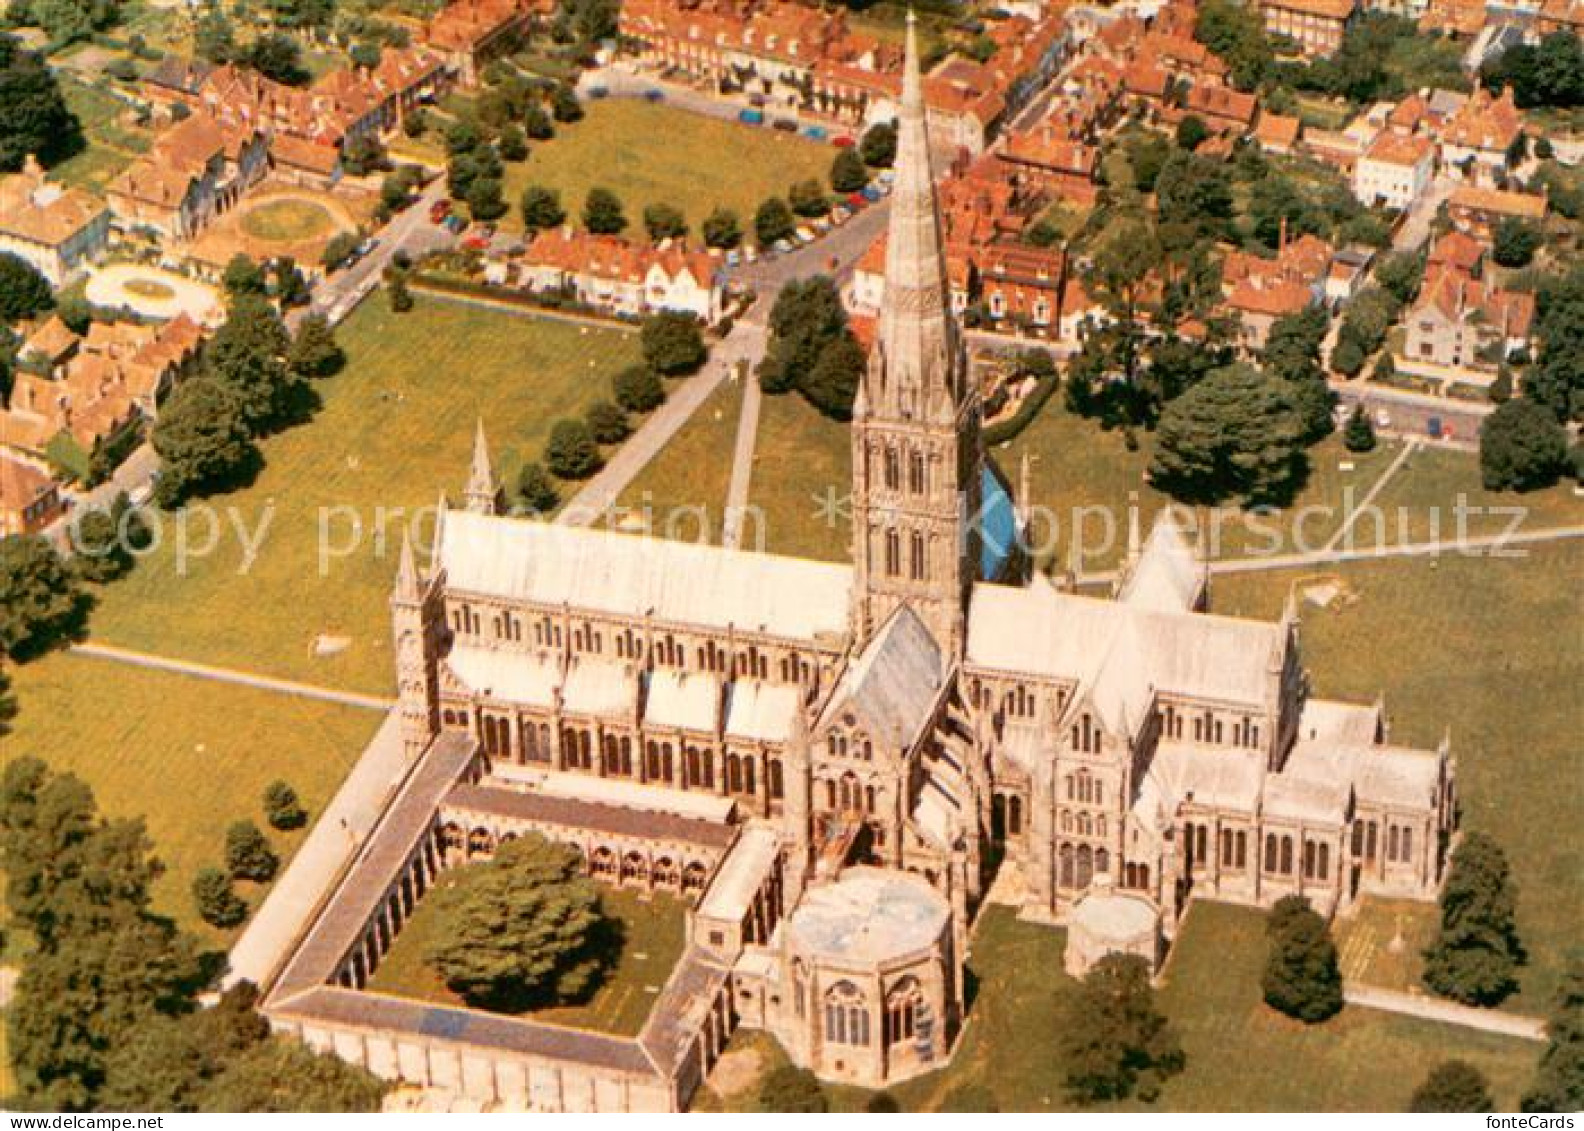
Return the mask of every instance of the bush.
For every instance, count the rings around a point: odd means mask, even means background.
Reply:
[[[204,922],[217,928],[224,929],[236,926],[246,918],[249,906],[234,890],[231,878],[221,869],[210,866],[199,870],[193,881],[191,890],[197,912]]]
[[[1356,404],[1347,421],[1343,437],[1344,445],[1348,451],[1361,454],[1374,450],[1377,442],[1373,426],[1362,402]]]
[[[893,164],[897,146],[896,128],[894,124],[882,122],[870,127],[862,136],[858,149],[859,154],[866,165],[872,168],[889,168]]]
[[[264,812],[270,825],[277,830],[286,831],[302,827],[307,822],[307,814],[293,788],[283,780],[276,780],[267,786],[263,795]]]
[[[666,395],[663,383],[657,374],[645,364],[627,367],[613,377],[613,393],[616,403],[628,412],[640,414],[652,411],[665,401]]]
[[[672,377],[696,372],[704,363],[708,355],[697,319],[690,314],[674,311],[661,311],[650,316],[644,321],[641,332],[641,348],[646,361],[657,373]]]
[[[549,474],[541,463],[532,461],[524,464],[518,475],[517,490],[519,501],[524,508],[534,514],[549,514],[559,503],[559,493]]]
[[[765,200],[756,211],[754,223],[757,241],[761,247],[767,247],[789,237],[794,233],[796,225],[793,215],[786,202],[777,197],[772,197]]]
[[[737,247],[741,243],[742,235],[741,224],[735,212],[723,207],[718,207],[707,216],[702,225],[702,234],[707,247],[724,250]]]
[[[280,861],[262,831],[252,821],[244,820],[233,823],[228,829],[225,840],[226,865],[232,877],[263,883],[274,878]]]
[[[862,189],[868,182],[868,170],[862,158],[853,148],[839,150],[832,164],[830,179],[833,190],[845,194]]]
[[[553,426],[546,448],[545,463],[552,473],[563,479],[580,480],[591,476],[602,466],[598,445],[589,426],[581,420],[563,419]]]
[[[817,180],[809,179],[792,184],[788,197],[788,201],[793,211],[802,217],[811,218],[820,216],[829,210],[829,197]]]
[[[1414,1092],[1409,1110],[1415,1113],[1487,1113],[1495,1110],[1486,1079],[1480,1071],[1463,1060],[1450,1060],[1438,1064]]]
[[[829,1111],[829,1102],[817,1078],[810,1071],[791,1064],[780,1064],[764,1075],[760,1083],[757,1098],[757,1109],[764,1113],[824,1113]]]
[[[626,438],[631,431],[626,414],[619,406],[608,401],[600,401],[591,405],[586,413],[585,419],[596,441],[602,444],[618,443]]]
[[[1337,952],[1325,921],[1302,896],[1285,896],[1272,908],[1267,925],[1269,952],[1262,980],[1262,989],[1266,1003],[1288,1016],[1310,1023],[1326,1020],[1341,1010],[1343,1004],[1341,975],[1337,960]]]
[[[1482,423],[1480,431],[1480,460],[1483,483],[1486,489],[1524,491],[1550,486],[1564,473],[1568,466],[1567,433],[1548,408],[1530,399],[1517,399],[1498,406]]]

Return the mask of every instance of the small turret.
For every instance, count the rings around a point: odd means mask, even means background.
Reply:
[[[493,470],[483,424],[481,417],[477,423],[470,475],[465,491],[465,507],[468,512],[493,515],[502,513],[504,501],[502,488]]]

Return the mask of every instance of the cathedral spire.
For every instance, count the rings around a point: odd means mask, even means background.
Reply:
[[[406,602],[417,602],[421,596],[420,582],[413,549],[410,529],[404,530],[394,594],[394,600]]]
[[[865,406],[868,410],[899,412],[907,416],[954,414],[961,393],[958,345],[949,309],[950,301],[929,141],[915,17],[908,13],[905,65],[897,128],[897,146],[885,266],[885,288],[879,322],[879,345],[874,355],[866,384]]]
[[[477,421],[470,476],[465,491],[465,508],[473,513],[496,514],[500,513],[502,502],[502,490],[493,470],[481,416]]]

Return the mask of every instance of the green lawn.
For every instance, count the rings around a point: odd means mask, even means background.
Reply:
[[[80,123],[86,144],[85,149],[51,169],[52,176],[66,185],[98,192],[152,145],[152,131],[123,124],[121,119],[128,111],[128,106],[106,90],[89,84],[65,72],[57,72],[63,96]]]
[[[677,434],[619,496],[610,518],[622,530],[639,523],[657,534],[687,541],[719,542],[744,391],[743,381],[728,381],[706,400]]]
[[[848,425],[825,418],[795,393],[763,398],[749,497],[750,506],[760,511],[766,549],[775,553],[835,561],[850,560],[850,515],[847,510],[851,488],[850,434]],[[745,525],[745,544],[751,544],[755,531]],[[833,516],[830,508],[834,503],[840,510]]]
[[[265,203],[246,211],[239,224],[246,233],[262,240],[277,241],[296,241],[316,239],[327,235],[335,228],[335,221],[325,207],[312,201],[296,199],[282,199]]]
[[[156,887],[156,907],[215,943],[231,936],[204,926],[194,915],[188,889],[199,867],[221,863],[226,826],[243,817],[257,821],[284,857],[294,850],[306,832],[279,833],[267,828],[260,803],[265,786],[278,778],[290,782],[313,817],[317,817],[382,720],[379,713],[68,654],[54,654],[10,670],[21,711],[3,744],[7,756],[36,755],[58,770],[75,772],[93,788],[101,809],[112,816],[145,817],[157,854],[168,868]],[[264,892],[245,883],[238,889],[255,908]]]
[[[1512,520],[1506,509],[1523,507],[1524,515],[1520,531],[1584,524],[1584,500],[1574,495],[1570,481],[1548,489],[1524,493],[1486,491],[1482,486],[1477,456],[1452,449],[1432,448],[1416,451],[1375,501],[1388,522],[1389,541],[1418,541],[1434,537],[1449,538],[1457,536],[1457,507],[1461,499],[1470,512],[1466,526],[1469,536],[1502,534]],[[1360,529],[1361,544],[1368,545],[1372,531],[1367,527]],[[1492,507],[1504,509],[1499,513],[1488,513]]]
[[[316,385],[325,402],[316,419],[264,442],[266,466],[254,486],[211,500],[218,508],[216,551],[180,569],[175,520],[164,515],[164,543],[128,577],[110,588],[91,625],[95,638],[154,652],[378,694],[393,690],[387,600],[402,531],[417,509],[432,507],[443,490],[456,502],[467,477],[475,420],[483,416],[502,477],[511,483],[524,458],[537,458],[553,422],[609,395],[607,375],[637,359],[636,337],[628,332],[489,310],[422,296],[408,315],[392,315],[382,295],[374,295],[343,325],[338,335],[350,358],[346,372]],[[267,519],[262,547],[249,565],[236,525],[255,533]],[[209,538],[205,519],[190,518],[188,544],[201,547]],[[323,634],[344,647],[333,655],[315,656],[314,643]],[[427,540],[427,515],[416,526]]]
[[[1178,1032],[1187,1055],[1187,1071],[1168,1082],[1157,1105],[1102,1105],[1099,1110],[1217,1110],[1252,1111],[1403,1110],[1422,1076],[1440,1060],[1456,1056],[1472,1061],[1490,1077],[1499,1105],[1510,1111],[1530,1074],[1540,1046],[1367,1010],[1350,1009],[1326,1024],[1310,1028],[1273,1013],[1260,1000],[1259,978],[1264,955],[1264,915],[1257,910],[1200,902],[1192,908],[1168,962],[1159,1002]],[[892,1091],[905,1111],[937,1111],[948,1092],[963,1083],[988,1087],[1002,1112],[1072,1110],[1064,1094],[1062,1064],[1056,1050],[1060,995],[1072,983],[1062,971],[1064,931],[1019,920],[1010,908],[990,906],[977,924],[969,959],[976,995],[953,1061],[944,1071],[906,1083]],[[751,1088],[729,1096],[701,1093],[695,1107],[747,1111],[755,1102]],[[761,1034],[740,1034],[733,1046],[757,1050],[766,1068],[785,1059],[780,1047]],[[861,1110],[866,1094],[854,1088],[829,1089],[836,1110]]]
[[[768,195],[784,195],[791,183],[813,177],[826,184],[834,148],[767,128],[755,128],[632,99],[610,99],[586,104],[587,115],[579,124],[558,124],[555,139],[531,143],[528,161],[506,165],[505,197],[512,207],[504,223],[520,227],[519,203],[524,186],[535,182],[558,190],[571,221],[577,223],[588,190],[599,185],[614,190],[624,206],[630,234],[641,234],[643,209],[652,203],[670,203],[685,212],[696,238],[703,219],[718,205],[736,210],[745,231],[751,233],[753,212]]]
[[[660,991],[681,956],[685,943],[685,905],[661,893],[643,900],[635,891],[600,887],[601,899],[606,912],[621,923],[625,936],[617,964],[585,1004],[534,1010],[533,1019],[621,1035],[636,1035],[642,1027]],[[464,1005],[428,964],[423,955],[440,922],[434,901],[424,900],[401,931],[368,985],[371,990],[450,1005]]]
[[[1568,952],[1579,953],[1578,909],[1584,902],[1584,758],[1577,736],[1584,727],[1584,637],[1578,632],[1584,589],[1584,544],[1570,542],[1531,548],[1522,560],[1452,557],[1353,564],[1322,571],[1345,581],[1352,599],[1325,610],[1306,605],[1301,612],[1304,653],[1318,694],[1367,701],[1383,691],[1395,740],[1432,746],[1449,730],[1457,759],[1464,828],[1486,830],[1509,852],[1518,889],[1519,927],[1531,957],[1511,1009],[1544,1015]],[[1211,606],[1218,612],[1266,617],[1277,615],[1290,584],[1318,572],[1309,570],[1215,578]]]

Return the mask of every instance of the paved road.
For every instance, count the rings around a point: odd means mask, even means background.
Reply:
[[[350,692],[213,665],[171,658],[97,642],[74,644],[70,649],[71,653],[215,681],[235,684],[273,692],[371,710],[388,711],[393,705],[393,699]]]
[[[1440,397],[1374,384],[1361,380],[1334,380],[1330,383],[1342,406],[1349,411],[1354,404],[1363,402],[1378,432],[1390,435],[1425,438],[1431,436],[1431,422],[1436,421],[1441,432],[1441,443],[1467,450],[1477,449],[1480,425],[1494,409],[1494,405]]]
[[[1414,251],[1427,240],[1434,219],[1442,203],[1450,197],[1458,182],[1454,177],[1443,175],[1436,178],[1429,189],[1418,199],[1391,242],[1395,251]]]
[[[1538,1042],[1545,1040],[1545,1022],[1541,1019],[1500,1011],[1466,1006],[1417,994],[1407,993],[1346,981],[1343,990],[1344,1001],[1350,1005],[1407,1015],[1429,1021],[1454,1025]]]
[[[748,503],[762,396],[762,391],[756,377],[747,376],[736,436],[723,525],[722,546],[732,549],[739,549],[744,517]]]

